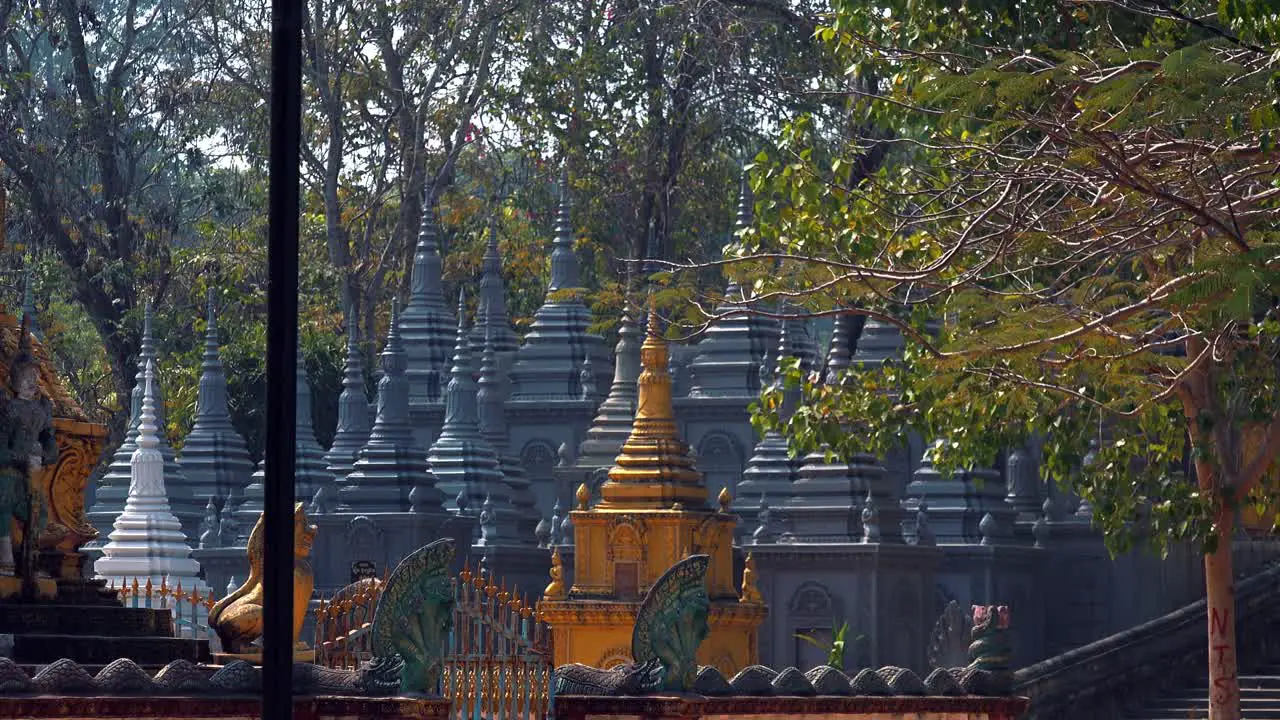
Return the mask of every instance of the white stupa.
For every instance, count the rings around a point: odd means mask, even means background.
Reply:
[[[131,478],[124,510],[116,519],[101,558],[93,563],[97,578],[113,581],[116,586],[129,585],[136,579],[141,586],[150,580],[156,589],[165,580],[170,588],[181,584],[184,593],[194,590],[206,596],[209,587],[199,577],[200,565],[193,557],[179,519],[171,512],[164,481],[164,459],[159,449],[159,444],[154,387],[155,367],[154,360],[148,360],[144,373],[144,391],[140,415],[138,446],[131,457]],[[157,597],[153,607],[170,605]],[[179,607],[185,617],[191,613],[191,607]]]

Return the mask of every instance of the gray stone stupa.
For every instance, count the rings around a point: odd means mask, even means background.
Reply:
[[[845,313],[837,316],[833,322],[832,331],[824,372],[823,381],[829,383],[835,381],[840,374],[851,366],[856,344],[866,316]]]
[[[348,321],[347,355],[344,370],[343,389],[338,402],[339,415],[332,444],[325,457],[329,471],[334,474],[336,482],[343,483],[353,469],[360,451],[368,441],[371,430],[369,415],[369,406],[362,355],[356,340],[357,319],[349,312]]]
[[[502,358],[518,349],[519,340],[511,326],[507,310],[505,285],[502,275],[502,262],[498,242],[497,219],[496,213],[490,223],[487,246],[483,259],[476,321],[470,333],[470,343],[473,354],[481,353],[490,335],[495,352]]]
[[[551,276],[545,301],[535,314],[532,325],[523,345],[517,352],[512,370],[513,400],[576,400],[581,397],[580,362],[589,355],[597,377],[596,386],[601,387],[610,380],[611,362],[602,337],[588,333],[590,312],[580,299],[562,295],[580,286],[578,261],[574,253],[567,174],[562,180],[561,198],[551,259]]]
[[[772,319],[744,311],[748,299],[737,281],[731,281],[726,288],[724,301],[716,310],[717,315],[723,316],[712,324],[696,347],[695,354],[689,365],[692,380],[689,397],[755,396],[761,386],[759,375],[759,358],[776,345],[779,332],[778,323]],[[745,171],[741,176],[739,202],[734,235],[739,235],[751,227],[753,208]]]
[[[501,471],[507,485],[511,502],[518,514],[516,531],[518,540],[523,544],[537,539],[537,526],[541,520],[529,479],[519,461],[510,451],[509,435],[505,415],[505,406],[509,393],[509,385],[498,360],[494,337],[495,333],[492,326],[486,332],[486,341],[483,346],[477,395],[480,434],[495,450]]]
[[[745,540],[760,523],[759,515],[762,503],[771,508],[780,508],[787,503],[791,495],[791,488],[795,475],[795,461],[791,454],[786,438],[777,430],[768,430],[756,444],[731,505],[732,509],[740,518],[736,533],[740,541]],[[767,388],[775,383],[770,354],[765,354],[762,359],[760,373],[762,389]],[[780,519],[774,511],[771,517],[772,526],[775,530]],[[784,421],[788,408],[784,405],[781,413]],[[765,535],[771,535],[767,529]]]
[[[578,450],[576,463],[579,467],[610,468],[632,430],[638,395],[637,382],[640,372],[640,350],[642,334],[636,325],[636,310],[629,297],[618,332],[619,338],[615,351],[615,371],[608,395],[600,406],[594,420]]]
[[[478,511],[489,498],[497,527],[493,541],[515,542],[516,538],[516,513],[493,446],[480,433],[476,383],[465,321],[464,295],[460,292],[458,310],[460,318],[450,378],[446,391],[446,415],[440,435],[430,448],[426,458],[440,490],[448,498],[454,498],[452,509],[457,510],[456,497],[462,495],[473,512]],[[529,540],[534,539],[530,527]]]
[[[302,502],[311,502],[318,491],[323,490],[331,497],[336,491],[335,476],[328,468],[324,452],[315,438],[312,414],[312,394],[299,338],[296,354],[295,472],[294,478],[295,498]],[[265,458],[259,464],[245,493],[245,501],[236,513],[240,532],[246,540],[263,508],[265,485]]]
[[[178,460],[193,492],[198,496],[213,500],[218,511],[230,498],[233,508],[240,503],[254,469],[245,441],[232,425],[227,402],[227,379],[220,358],[213,289],[209,288],[207,296],[207,326],[195,418]]]
[[[867,489],[861,478],[852,474],[850,465],[835,457],[826,458],[826,448],[821,448],[800,458],[789,499],[783,508],[795,539],[804,542],[859,542],[862,537],[861,519],[862,501]],[[785,322],[779,340],[779,357],[786,355],[795,356],[798,346],[791,337],[795,326]],[[814,367],[801,358],[801,367]]]
[[[139,352],[138,370],[131,394],[131,416],[130,425],[124,441],[114,454],[107,472],[98,483],[94,504],[86,515],[100,533],[100,539],[93,542],[99,549],[113,527],[114,520],[124,509],[131,476],[130,462],[136,449],[147,363],[151,361],[159,362],[153,332],[153,309],[149,301],[144,311],[144,323]],[[167,440],[162,385],[158,374],[154,379],[158,449],[164,460],[164,481],[172,512],[180,521],[188,539],[195,538],[203,515],[203,507],[208,498],[196,502],[172,447]]]
[[[980,544],[988,533],[993,540],[1012,540],[1016,510],[1004,502],[1005,489],[1000,482],[1000,473],[993,469],[979,469],[961,472],[952,477],[944,476],[932,465],[932,454],[939,440],[925,449],[919,466],[914,472],[906,491],[908,499],[904,505],[912,512],[927,498],[929,522],[940,544]],[[996,523],[985,534],[980,526],[988,513]]]
[[[398,308],[393,308],[387,340],[381,355],[382,376],[378,385],[378,413],[369,438],[340,492],[340,512],[402,512],[411,510],[414,503],[424,510],[440,507],[443,499],[428,468],[425,456],[414,442],[409,424],[409,383],[406,377],[406,354],[400,343]]]
[[[442,266],[434,204],[424,208],[411,274],[411,285],[409,299],[400,318],[399,332],[403,342],[407,365],[405,372],[409,385],[409,400],[412,404],[435,403],[442,401],[443,381],[447,375],[455,321],[443,293]]]

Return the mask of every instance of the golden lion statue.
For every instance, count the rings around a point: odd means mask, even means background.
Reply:
[[[252,644],[263,635],[263,600],[264,530],[263,518],[261,514],[249,537],[247,549],[250,569],[248,578],[240,587],[215,604],[209,613],[208,624],[217,634],[222,644],[223,652],[233,654],[260,653],[260,649]],[[293,576],[294,593],[293,606],[294,621],[292,638],[297,645],[314,587],[314,576],[309,558],[318,528],[309,522],[302,503],[296,503],[294,519],[294,552],[295,560]]]

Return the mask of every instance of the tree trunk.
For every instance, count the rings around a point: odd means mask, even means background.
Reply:
[[[1237,660],[1235,596],[1232,549],[1234,514],[1231,504],[1223,502],[1217,512],[1218,541],[1214,552],[1205,554],[1204,563],[1208,614],[1209,720],[1239,720],[1241,716]]]

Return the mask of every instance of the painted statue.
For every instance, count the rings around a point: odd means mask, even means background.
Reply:
[[[235,654],[256,654],[260,651],[253,645],[263,634],[263,574],[265,537],[264,516],[260,515],[250,535],[248,542],[249,576],[243,584],[216,604],[209,612],[208,623],[215,631],[221,641],[224,652]],[[308,520],[303,503],[296,503],[294,517],[294,591],[293,608],[294,614],[293,639],[297,645],[314,588],[314,578],[309,555],[318,529]]]
[[[706,576],[709,565],[709,555],[700,554],[687,557],[673,566],[650,587],[637,613],[632,642],[632,662],[605,670],[577,663],[566,664],[555,669],[555,694],[619,696],[648,694],[663,691],[688,692],[692,690],[698,669],[696,652],[710,631],[709,623],[710,601],[706,588]]]
[[[11,529],[14,517],[29,527],[44,529],[47,525],[47,501],[37,481],[43,468],[57,460],[58,452],[54,433],[51,401],[39,391],[37,360],[24,347],[20,349],[9,370],[9,395],[0,394],[0,456],[0,575],[14,575],[15,567]],[[41,532],[24,532],[29,551],[28,560],[34,559],[34,546]]]
[[[449,570],[455,554],[454,540],[444,538],[433,542],[415,551],[401,561],[387,579],[376,608],[371,629],[371,650],[376,662],[398,656],[403,662],[400,690],[402,694],[433,694],[438,691],[449,636],[452,630],[455,600]]]
[[[972,610],[971,643],[968,649],[970,666],[978,669],[992,671],[1007,671],[1009,666],[1010,648],[1007,636],[1010,623],[1010,614],[1008,606],[973,605]]]

